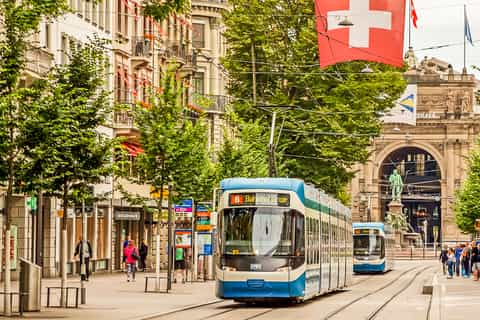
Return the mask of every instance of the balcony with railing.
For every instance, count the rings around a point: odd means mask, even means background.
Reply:
[[[150,63],[151,58],[153,54],[153,40],[150,36],[139,37],[141,36],[131,37],[132,55],[131,59],[136,65],[137,68],[139,64],[146,64]]]
[[[135,125],[133,115],[134,101],[131,92],[127,90],[117,89],[115,91],[115,103],[117,106],[114,112],[113,123],[114,121],[114,128],[117,129],[117,134],[122,135],[127,135],[131,133],[131,130],[135,129]]]
[[[219,8],[224,9],[228,8],[229,5],[227,0],[192,0],[192,6],[210,6]]]
[[[224,113],[226,110],[226,106],[228,106],[233,100],[231,96],[220,95],[198,94],[194,93],[190,99],[190,103],[203,109],[207,112],[215,112]]]
[[[47,51],[45,49],[31,46],[27,48],[25,60],[26,58],[25,71],[29,73],[35,77],[41,77],[48,73],[52,65],[53,59],[53,55]]]

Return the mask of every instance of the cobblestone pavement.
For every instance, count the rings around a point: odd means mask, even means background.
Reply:
[[[339,319],[438,320],[450,320],[477,318],[480,305],[480,283],[464,278],[447,279],[442,275],[438,261],[398,261],[395,270],[383,275],[366,275],[354,277],[354,285],[342,292],[328,295],[297,305],[278,305],[266,304],[250,306],[229,301],[219,301],[214,295],[214,282],[174,284],[171,293],[144,293],[145,273],[137,274],[137,282],[127,282],[124,273],[94,275],[87,284],[87,305],[82,305],[77,309],[43,308],[41,313],[25,313],[25,319],[94,319],[105,320],[110,319],[127,320],[155,319],[162,320],[186,319],[190,320],[205,319],[219,320],[224,319],[234,320],[257,319],[261,320],[314,319]],[[59,286],[59,279],[47,279],[42,282],[42,304],[46,305],[46,286]],[[434,284],[434,296],[422,294],[423,285]],[[79,279],[70,279],[69,286],[80,286]],[[51,303],[58,303],[59,296],[54,293]],[[372,317],[374,310],[379,311]]]

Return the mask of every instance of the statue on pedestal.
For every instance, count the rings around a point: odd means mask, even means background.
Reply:
[[[401,202],[401,196],[403,189],[403,182],[402,177],[398,173],[396,169],[394,169],[392,174],[390,175],[389,180],[392,192],[392,202],[397,201],[397,202]]]

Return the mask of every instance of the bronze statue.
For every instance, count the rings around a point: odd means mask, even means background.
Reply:
[[[401,200],[401,196],[403,189],[403,182],[402,177],[398,173],[396,169],[394,169],[392,174],[390,175],[389,180],[392,192],[392,201],[396,201],[400,202]]]

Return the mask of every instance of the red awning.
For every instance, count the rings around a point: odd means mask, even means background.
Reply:
[[[136,156],[139,154],[144,152],[144,150],[139,146],[138,145],[127,142],[123,142],[122,145],[127,151],[131,156]]]

